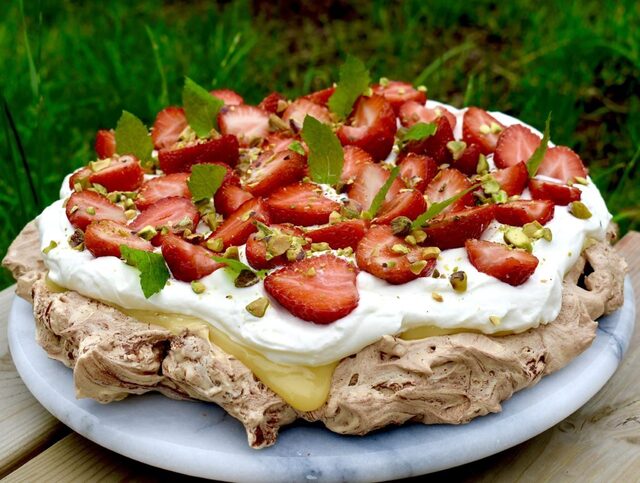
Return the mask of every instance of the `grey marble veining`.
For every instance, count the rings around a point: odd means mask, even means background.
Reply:
[[[602,387],[614,372],[628,346],[635,318],[635,309],[631,283],[626,279],[625,304],[620,310],[601,320],[596,339],[590,348],[562,370],[545,378],[535,386],[520,392],[504,403],[502,412],[479,418],[466,425],[456,426],[407,425],[378,432],[362,437],[339,436],[318,425],[298,423],[282,430],[278,444],[259,452],[248,448],[243,427],[215,405],[174,401],[159,395],[145,395],[106,405],[90,400],[76,400],[71,371],[58,362],[51,360],[35,342],[31,305],[16,297],[9,320],[9,340],[15,364],[26,385],[38,400],[55,416],[80,434],[109,449],[145,463],[186,474],[223,480],[247,481],[372,481],[413,476],[448,468],[488,456],[525,441],[557,423],[578,409]]]

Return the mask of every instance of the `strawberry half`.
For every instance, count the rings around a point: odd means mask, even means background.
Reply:
[[[495,151],[499,134],[506,127],[482,108],[475,107],[469,107],[465,112],[463,116],[463,139],[468,145],[473,144],[478,144],[485,155]]]
[[[555,146],[547,149],[543,160],[539,167],[537,174],[546,176],[560,180],[564,183],[568,183],[573,181],[578,177],[587,178],[587,171],[579,156],[574,151],[567,147],[563,146]]]
[[[452,131],[455,127],[457,121],[455,116],[448,110],[442,107],[428,108],[422,103],[411,101],[403,103],[399,109],[398,114],[401,122],[404,127],[410,127],[419,122],[428,123],[435,122],[439,117],[444,116],[450,124]]]
[[[302,226],[307,226],[328,223],[331,212],[340,210],[340,204],[324,196],[320,187],[310,183],[297,183],[277,189],[266,201],[272,221],[276,223],[291,223]]]
[[[522,226],[533,221],[537,221],[543,225],[552,219],[554,215],[554,202],[547,200],[519,200],[495,206],[495,216],[497,221],[501,223],[513,226]]]
[[[328,101],[335,91],[335,87],[331,87],[323,89],[301,97],[307,99],[317,104],[325,106],[328,102]]]
[[[294,132],[298,132],[302,129],[305,117],[308,115],[323,123],[328,124],[331,122],[331,116],[329,110],[325,107],[315,103],[307,99],[302,98],[293,102],[283,113],[282,118],[287,124],[291,126]]]
[[[415,89],[411,84],[398,81],[388,81],[385,85],[379,84],[375,84],[372,88],[374,93],[383,97],[386,99],[397,114],[404,103],[411,101],[423,105],[426,103],[427,97],[425,92]]]
[[[472,184],[466,176],[459,171],[453,168],[446,168],[438,173],[428,185],[425,191],[429,203],[440,202],[444,201],[471,187]],[[443,210],[443,213],[459,211],[463,209],[467,206],[473,205],[474,201],[472,193],[468,193],[460,199]]]
[[[391,173],[378,164],[369,164],[361,168],[348,192],[349,198],[359,203],[364,212],[369,209],[374,198],[389,177]],[[396,196],[400,190],[404,188],[403,182],[396,178],[392,184],[384,200],[389,200]]]
[[[99,220],[91,223],[87,226],[84,237],[85,246],[90,253],[96,257],[110,256],[119,257],[121,256],[120,246],[123,245],[140,250],[149,251],[153,251],[153,245],[144,239],[137,236],[127,227],[121,224],[111,220]]]
[[[473,239],[466,242],[465,246],[470,262],[478,271],[494,277],[513,286],[517,286],[522,284],[527,281],[534,272],[538,264],[538,259],[533,255],[523,250],[517,249],[511,249],[505,245],[498,243]]]
[[[372,95],[371,97],[361,96],[356,103],[355,107],[348,124],[341,126],[336,133],[343,145],[354,145],[368,152],[374,159],[379,160],[385,159],[392,149],[397,128],[395,114],[391,106],[382,96]]]
[[[109,220],[124,224],[127,220],[124,214],[124,210],[120,206],[116,205],[103,196],[93,191],[83,191],[71,194],[66,205],[66,215],[70,223],[76,228],[84,230],[91,222],[101,220]]]
[[[468,176],[472,176],[476,174],[481,150],[479,145],[475,144],[471,144],[466,146],[463,152],[458,159],[452,159],[452,166]]]
[[[250,235],[246,243],[246,255],[248,263],[255,269],[269,269],[281,265],[290,263],[285,253],[267,258],[267,250],[269,241],[269,237],[258,232]],[[301,238],[305,236],[302,230],[291,225],[285,224],[280,225],[276,224],[272,224],[269,228],[273,230],[276,234],[282,234],[289,235]],[[300,251],[301,254],[304,258],[304,252]]]
[[[263,201],[259,198],[252,198],[246,202],[226,219],[208,239],[213,240],[218,239],[222,240],[224,250],[231,246],[239,246],[245,244],[250,235],[257,230],[255,223],[256,220],[264,223],[269,223],[269,216]]]
[[[453,132],[449,123],[445,117],[439,117],[436,121],[436,132],[432,135],[419,141],[410,141],[404,148],[405,152],[427,155],[431,157],[439,164],[451,163],[453,159],[451,152],[447,147],[448,143],[454,140]]]
[[[466,240],[473,238],[479,238],[494,218],[494,205],[484,205],[470,208],[461,211],[441,215],[431,220],[424,230],[427,235],[426,244],[443,249],[458,248],[464,246]]]
[[[129,228],[136,232],[149,225],[157,230],[159,230],[164,227],[168,228],[171,232],[178,233],[182,232],[186,229],[194,231],[198,224],[200,218],[200,214],[194,204],[189,199],[177,197],[171,197],[162,199],[149,207],[141,213],[129,224]],[[151,241],[156,245],[160,243],[162,236],[158,235]]]
[[[369,164],[373,164],[373,159],[369,153],[355,146],[343,146],[344,156],[344,160],[340,182],[344,185],[352,183],[362,167]]]
[[[259,140],[265,138],[269,133],[269,113],[255,106],[243,105],[238,106],[230,106],[218,115],[218,121],[221,133],[227,135],[232,135],[236,137],[240,145],[246,147],[254,144]]]
[[[414,188],[423,193],[427,186],[436,175],[438,169],[436,163],[433,158],[425,155],[421,155],[413,153],[410,153],[403,157],[398,165],[400,170],[400,176],[408,188]]]
[[[357,219],[352,219],[315,229],[307,232],[306,237],[310,238],[313,243],[327,242],[332,249],[338,249],[350,247],[355,250],[359,242],[365,234],[369,224],[365,220]]]
[[[238,186],[230,183],[223,183],[214,196],[214,205],[217,212],[221,213],[224,217],[228,217],[241,207],[244,203],[253,198],[251,194]]]
[[[307,164],[304,157],[290,150],[286,150],[275,153],[270,151],[263,152],[249,167],[247,171],[248,175],[244,183],[245,189],[255,196],[266,196],[278,188],[284,186],[291,184],[302,178],[305,174]]]
[[[529,180],[529,189],[533,199],[541,199],[553,201],[556,205],[567,205],[572,202],[581,200],[581,192],[578,188],[548,181],[544,181],[539,179],[534,178]]]
[[[204,141],[200,140],[190,143],[185,146],[175,146],[171,148],[160,150],[158,154],[159,165],[163,172],[167,174],[179,172],[189,172],[194,164],[220,162],[233,167],[237,163],[239,156],[239,147],[237,138],[232,135],[225,135],[219,138]]]
[[[498,139],[494,157],[495,165],[499,168],[504,168],[515,165],[521,162],[526,163],[540,144],[541,138],[523,125],[517,124],[508,127],[502,131]]]
[[[288,150],[289,146],[294,142],[298,141],[306,152],[308,151],[306,144],[302,141],[288,132],[278,132],[276,133],[270,133],[264,140],[261,146],[261,148],[265,151],[269,150],[275,153]]]
[[[116,150],[115,132],[112,130],[98,130],[96,136],[94,147],[99,159],[104,159],[109,158],[115,154]]]
[[[427,210],[427,204],[421,192],[415,189],[401,191],[391,199],[383,203],[374,222],[380,224],[389,224],[395,218],[399,216],[405,216],[412,220]]]
[[[144,178],[144,173],[139,161],[135,156],[132,155],[112,156],[109,166],[96,172],[92,172],[88,178],[89,183],[94,184],[99,184],[105,187],[109,192],[114,191],[135,191],[142,185]]]
[[[264,288],[276,301],[296,317],[318,324],[328,324],[346,316],[358,306],[359,296],[356,284],[357,268],[348,262],[332,255],[327,254],[315,257],[311,257],[294,263],[271,273],[264,279]]]
[[[83,188],[89,188],[89,177],[93,172],[89,167],[85,166],[77,170],[70,176],[69,181],[69,189],[74,190],[77,183]]]
[[[520,195],[527,185],[529,177],[526,165],[523,161],[516,164],[503,169],[499,169],[490,173],[494,178],[501,185],[501,189],[505,191],[508,196]]]
[[[190,175],[187,173],[175,173],[150,179],[143,184],[138,193],[135,203],[138,210],[143,211],[163,199],[171,197],[191,198],[191,194],[187,184]]]
[[[278,113],[279,109],[278,109],[282,102],[286,102],[286,98],[282,95],[276,92],[273,92],[268,95],[259,103],[258,107],[266,112],[273,114]]]
[[[240,105],[244,104],[244,99],[238,94],[232,90],[228,89],[218,89],[210,91],[211,95],[223,101],[225,106],[229,106]]]
[[[179,107],[170,106],[159,112],[154,122],[151,136],[155,148],[159,150],[172,147],[179,139],[182,132],[187,128],[188,124],[184,110]]]
[[[422,248],[408,246],[402,238],[395,236],[389,226],[379,225],[373,225],[358,244],[356,252],[356,259],[359,267],[375,276],[392,284],[402,284],[418,278],[430,275],[435,267],[437,261],[432,258],[422,263]],[[397,248],[403,247],[402,252]]]
[[[169,234],[163,237],[161,246],[162,254],[174,278],[182,281],[189,282],[200,279],[212,273],[216,270],[226,265],[214,261],[211,257],[215,254],[204,247],[192,244],[180,237],[172,234]]]

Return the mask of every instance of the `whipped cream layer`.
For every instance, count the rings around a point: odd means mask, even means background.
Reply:
[[[262,318],[255,318],[244,307],[258,297],[267,296],[262,282],[247,288],[236,288],[229,273],[223,268],[202,279],[207,291],[198,295],[192,291],[190,284],[172,279],[162,291],[146,300],[141,290],[138,271],[114,257],[95,258],[87,251],[79,252],[70,248],[67,239],[74,231],[66,216],[62,200],[69,195],[66,178],[61,190],[61,199],[44,210],[37,220],[43,249],[53,240],[59,245],[43,256],[53,282],[87,296],[127,308],[177,313],[201,318],[227,334],[235,341],[255,349],[274,362],[288,364],[314,366],[327,364],[352,354],[388,334],[398,334],[418,326],[432,326],[443,329],[467,329],[489,334],[500,332],[519,332],[553,321],[560,312],[563,276],[577,260],[588,238],[603,239],[611,217],[597,188],[591,180],[587,186],[576,185],[582,192],[582,200],[594,216],[586,220],[574,218],[565,206],[556,206],[554,218],[546,225],[553,232],[553,242],[535,241],[533,252],[540,262],[534,274],[522,285],[514,287],[478,271],[470,264],[464,248],[444,250],[438,260],[436,269],[447,278],[421,278],[402,285],[391,285],[363,271],[356,276],[360,299],[358,307],[346,317],[328,325],[317,325],[297,318],[273,301]],[[457,269],[467,272],[468,287],[465,293],[454,292],[447,276]],[[445,107],[457,116],[456,139],[461,137],[462,116],[464,111],[429,100],[427,107]],[[500,224],[494,221],[483,235],[483,239],[501,241]],[[501,113],[490,113],[506,126],[521,122]],[[442,303],[433,299],[434,291],[442,296]],[[501,323],[494,325],[489,317],[498,317]],[[244,246],[239,252],[244,262]],[[523,198],[530,197],[525,190]]]

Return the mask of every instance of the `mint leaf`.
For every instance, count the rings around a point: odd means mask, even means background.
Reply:
[[[437,128],[436,123],[429,123],[419,122],[410,127],[404,134],[401,139],[401,143],[405,144],[410,141],[420,141],[427,138],[431,136],[436,132]]]
[[[166,266],[163,256],[159,254],[129,247],[126,245],[120,245],[121,256],[127,264],[134,266],[140,271],[140,284],[145,298],[148,298],[162,290],[170,276],[169,272]]]
[[[147,128],[140,119],[130,112],[123,111],[121,116],[117,123],[115,131],[116,146],[118,154],[131,154],[138,158],[141,162],[147,162],[151,160],[151,156],[153,149],[153,143]]]
[[[395,166],[392,170],[389,177],[383,185],[375,196],[367,212],[368,219],[374,218],[382,205],[385,199],[387,194],[393,183],[399,174],[399,167]]]
[[[314,182],[334,185],[339,182],[342,171],[344,160],[344,153],[339,140],[335,134],[328,125],[323,124],[312,116],[307,115],[304,120],[302,132],[302,137],[309,149],[308,162],[311,178]]]
[[[370,76],[368,71],[362,61],[355,57],[348,55],[344,64],[340,67],[339,76],[339,81],[335,91],[330,98],[328,102],[328,107],[341,119],[346,118],[350,113],[357,98],[368,89],[370,81]]]
[[[244,270],[247,270],[251,272],[254,272],[252,268],[240,261],[235,259],[222,257],[218,256],[210,256],[214,261],[225,264],[227,267],[237,274],[238,274]]]
[[[436,216],[449,206],[454,203],[467,194],[476,189],[481,185],[479,183],[473,185],[467,189],[462,191],[451,197],[441,202],[432,203],[425,212],[416,218],[412,223],[411,228],[414,229],[419,229],[429,220]]]
[[[188,123],[198,137],[204,138],[208,137],[211,131],[217,128],[217,117],[220,110],[224,105],[223,101],[211,95],[207,90],[200,86],[188,77],[186,77],[182,95],[183,106]]]
[[[193,201],[196,202],[212,198],[222,184],[227,171],[225,167],[219,165],[209,164],[197,164],[192,167],[191,174],[187,182]]]
[[[291,142],[288,147],[289,150],[294,152],[303,156],[306,155],[304,148],[300,142],[296,140],[296,141]]]
[[[527,162],[527,168],[529,175],[532,179],[536,174],[544,158],[547,149],[550,136],[551,111],[548,115],[545,125],[545,128],[541,142],[537,149],[534,152]]]

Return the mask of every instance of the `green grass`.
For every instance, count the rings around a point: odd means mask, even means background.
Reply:
[[[635,0],[605,5],[597,0],[569,3],[515,1],[499,2],[406,1],[392,7],[385,1],[344,3],[320,7],[310,0],[292,8],[286,3],[227,3],[216,8],[207,2],[162,4],[158,1],[86,2],[25,2],[11,0],[0,24],[0,86],[3,104],[0,137],[0,257],[22,226],[56,198],[62,175],[90,160],[95,130],[114,126],[123,108],[131,111],[150,124],[161,107],[178,102],[185,74],[204,85],[232,87],[252,103],[275,89],[291,96],[324,87],[337,78],[337,68],[347,51],[366,61],[373,75],[410,80],[428,87],[430,97],[461,106],[468,103],[509,112],[540,128],[549,111],[553,111],[552,140],[575,148],[587,163],[623,230],[640,228],[640,176],[637,167],[640,142],[640,6]],[[0,288],[11,282],[5,272],[0,275]],[[24,169],[29,166],[34,178],[31,188]]]

